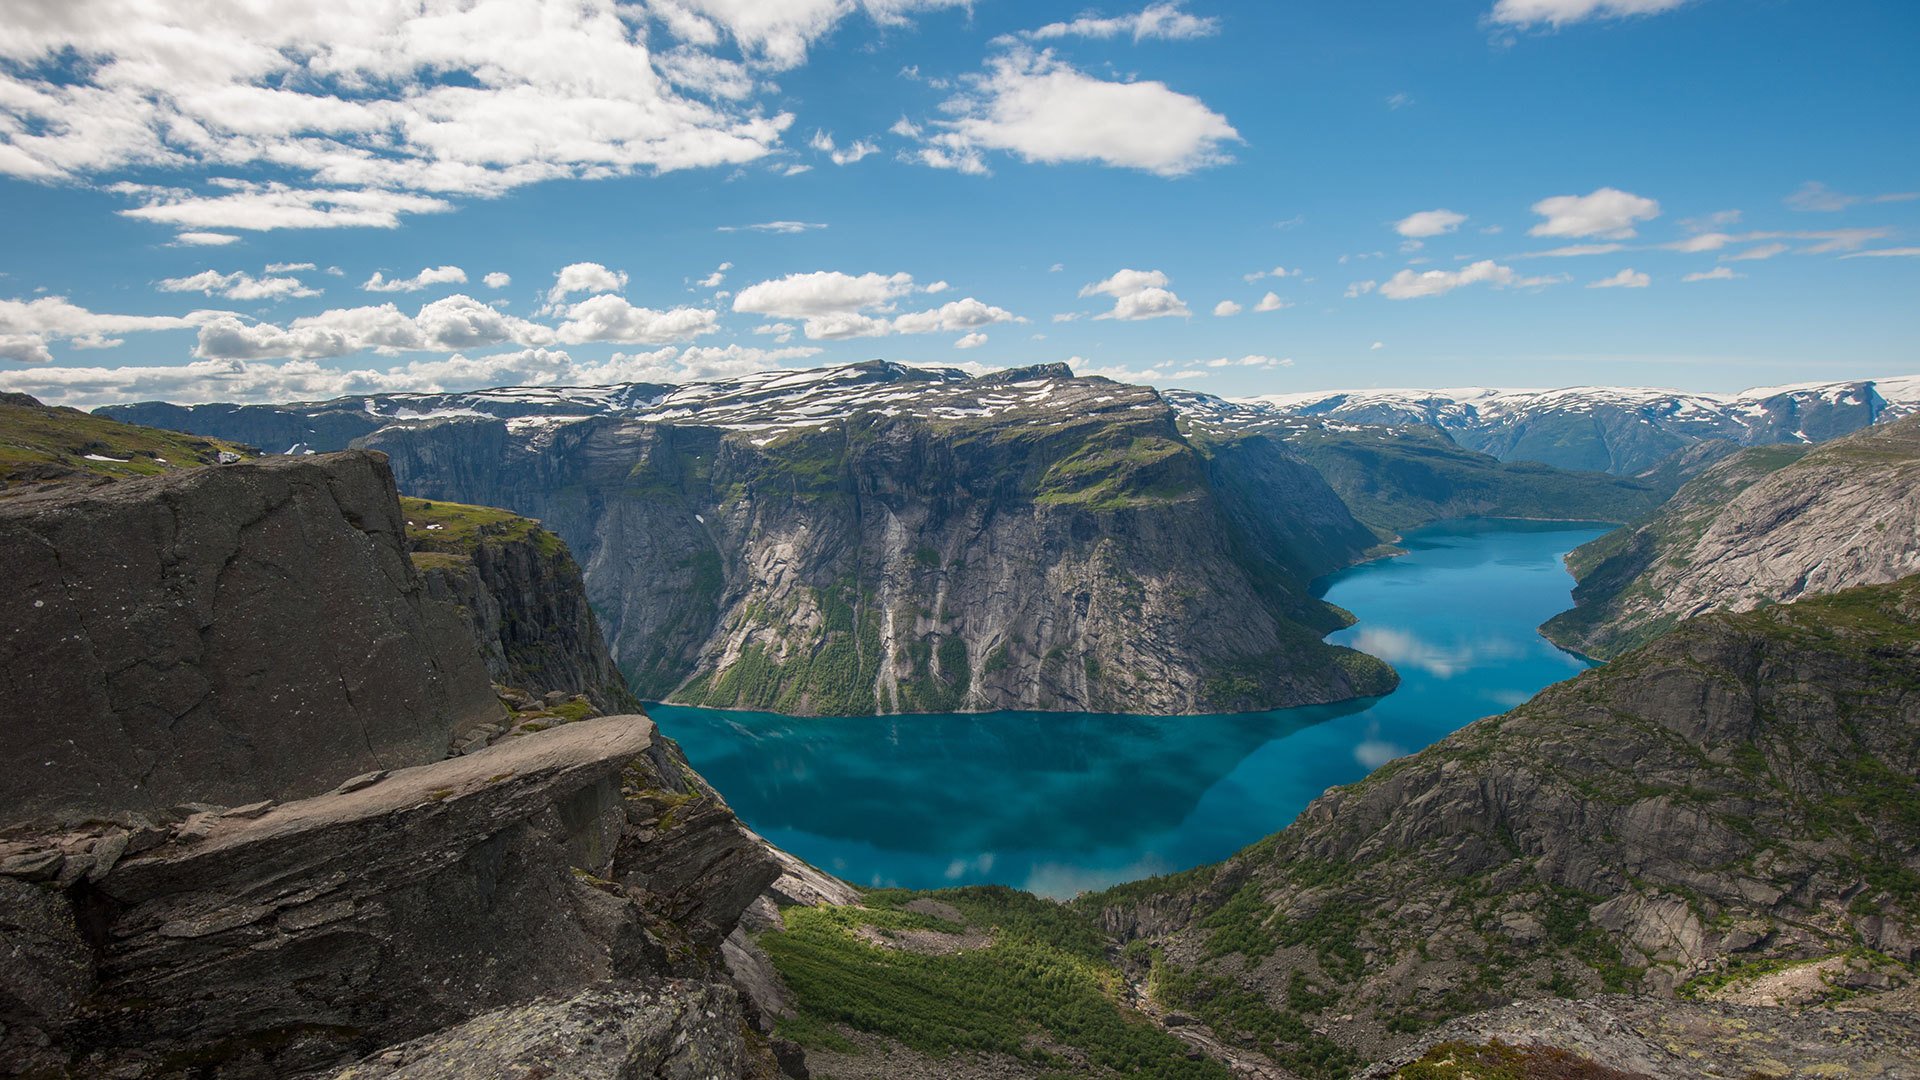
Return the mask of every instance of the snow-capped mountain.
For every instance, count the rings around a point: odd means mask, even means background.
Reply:
[[[1920,376],[1754,388],[1729,395],[1646,388],[1578,387],[1545,390],[1483,388],[1326,391],[1232,399],[1172,390],[1164,395],[1192,422],[1223,428],[1259,427],[1288,418],[1305,418],[1338,425],[1427,426],[1444,432],[1458,444],[1506,460],[1537,461],[1566,468],[1632,475],[1648,469],[1673,452],[1704,439],[1723,439],[1743,445],[1824,441],[1920,409]]]

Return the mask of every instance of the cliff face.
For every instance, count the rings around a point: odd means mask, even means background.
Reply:
[[[1920,955],[1920,609],[1920,577],[1745,614],[1704,616],[1641,649],[1315,801],[1292,826],[1215,868],[1122,888],[1079,902],[1123,938],[1144,938],[1158,950],[1152,981],[1169,1006],[1194,1011],[1224,1035],[1324,1031],[1351,1053],[1386,1050],[1430,1023],[1516,999],[1630,989],[1657,996],[1712,985],[1711,977],[1829,956],[1864,981],[1835,985],[1884,986]]]
[[[1392,684],[1385,665],[1318,641],[1341,617],[1309,595],[1306,579],[1352,561],[1376,542],[1314,474],[1273,444],[1197,447],[1176,431],[1171,413],[1152,391],[1045,370],[972,380],[869,366],[807,375],[843,396],[827,403],[802,393],[693,403],[680,421],[612,415],[583,421],[448,419],[387,426],[366,441],[391,455],[403,487],[419,495],[507,506],[546,522],[583,556],[589,594],[604,617],[613,653],[639,693],[675,701],[817,714],[1037,707],[1173,713],[1261,708],[1378,693]]]
[[[429,598],[408,560],[400,507],[382,458],[354,452],[223,467],[0,499],[0,545],[20,584],[3,597],[7,689],[44,706],[16,733],[0,797],[0,1073],[58,1077],[274,1078],[347,1068],[346,1076],[523,1076],[565,1057],[567,1077],[778,1075],[780,1066],[726,970],[722,943],[782,866],[642,715],[573,721],[587,703],[507,714],[455,609]],[[442,520],[506,517],[472,507]],[[550,548],[527,524],[518,540]]]
[[[1710,610],[1740,611],[1861,585],[1888,582],[1920,570],[1920,417],[1909,417],[1808,450],[1756,447],[1719,463],[1688,483],[1657,515],[1633,530],[1599,540],[1575,552],[1568,561],[1579,579],[1574,609],[1546,623],[1542,632],[1563,645],[1604,659],[1645,641],[1682,620]]]
[[[410,550],[429,597],[454,604],[465,616],[489,673],[497,684],[534,691],[584,695],[603,712],[630,709],[638,705],[608,652],[585,593],[582,573],[561,540],[536,522],[496,509],[405,498],[401,502]]]
[[[344,774],[438,759],[459,732],[502,715],[470,641],[451,607],[428,599],[409,564],[390,473],[378,456],[357,453],[203,468],[97,486],[72,487],[0,500],[0,559],[9,569],[9,587],[0,593],[0,685],[13,701],[36,702],[59,717],[16,725],[4,765],[5,823],[42,816],[73,820],[120,810],[157,810],[195,799],[229,804],[315,794],[340,779],[313,769],[322,760]]]

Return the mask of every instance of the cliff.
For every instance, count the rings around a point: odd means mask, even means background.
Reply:
[[[1334,1076],[1439,1021],[1518,999],[1628,990],[1647,996],[1708,995],[1724,985],[1802,962],[1826,961],[1831,979],[1811,981],[1816,994],[1900,983],[1920,956],[1920,649],[1920,577],[1748,613],[1697,618],[1651,644],[1315,801],[1292,826],[1216,867],[1118,888],[1077,902],[1123,940],[1136,940],[1156,1000],[1200,1018],[1218,1034]]]
[[[585,594],[582,573],[561,539],[535,522],[497,509],[401,498],[408,545],[429,597],[454,604],[465,616],[491,677],[498,684],[532,691],[584,695],[601,711],[628,710],[638,705],[609,654]]]
[[[1551,619],[1541,630],[1561,645],[1601,658],[1614,656],[1697,614],[1717,610],[1740,611],[1861,585],[1890,582],[1920,569],[1920,419],[1908,417],[1812,448],[1767,447],[1745,450],[1701,473],[1645,523],[1578,548],[1568,560],[1579,581],[1574,594],[1575,609]]]
[[[107,483],[79,475],[64,487],[0,500],[0,543],[21,584],[4,596],[6,689],[42,706],[17,731],[0,797],[0,1072],[40,1076],[262,1080],[294,1075],[455,1076],[676,1077],[781,1076],[780,1058],[726,969],[724,942],[783,866],[642,715],[592,719],[587,701],[511,713],[496,699],[468,628],[452,606],[433,600],[409,561],[399,500],[379,455],[348,453],[225,465]]]
[[[631,413],[577,420],[450,417],[391,424],[364,441],[390,455],[402,485],[417,495],[508,507],[547,523],[583,558],[588,594],[603,617],[613,654],[637,692],[678,702],[816,714],[1036,708],[1172,713],[1255,709],[1380,693],[1393,684],[1384,664],[1318,640],[1344,618],[1311,596],[1307,580],[1359,558],[1377,542],[1315,475],[1275,444],[1202,448],[1184,438],[1154,392],[1046,368],[974,379],[878,364],[760,381]]]
[[[191,800],[233,804],[317,794],[346,774],[436,760],[461,732],[501,717],[471,642],[450,606],[430,601],[409,564],[390,472],[377,456],[357,453],[192,469],[98,485],[82,484],[0,500],[0,561],[9,567],[9,588],[0,592],[0,685],[12,700],[42,704],[36,722],[16,725],[1,773],[7,796],[0,824],[44,817],[73,821],[122,810],[157,811]],[[328,762],[339,776],[315,770],[315,762]]]

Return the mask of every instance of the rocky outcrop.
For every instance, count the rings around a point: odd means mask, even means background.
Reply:
[[[1159,992],[1227,1033],[1322,1031],[1365,1061],[1434,1022],[1517,999],[1629,989],[1657,997],[1695,989],[1728,972],[1871,949],[1896,983],[1920,951],[1920,665],[1920,577],[1744,614],[1703,616],[1645,647],[1315,801],[1293,826],[1218,866],[1081,900],[1123,939],[1144,939],[1161,951],[1152,975]]]
[[[1683,620],[1711,610],[1741,611],[1867,584],[1889,582],[1920,571],[1920,419],[1909,417],[1810,449],[1753,448],[1720,462],[1687,484],[1657,515],[1634,529],[1603,538],[1574,552],[1568,561],[1579,580],[1574,609],[1546,623],[1542,631],[1563,646],[1604,659],[1648,640]]]
[[[229,805],[317,794],[348,774],[437,760],[459,732],[502,716],[471,642],[451,607],[426,597],[408,559],[390,472],[378,455],[353,453],[199,469],[96,486],[38,492],[0,501],[0,559],[8,568],[9,587],[0,593],[0,686],[12,701],[36,703],[31,722],[21,713],[0,771],[0,822],[86,819],[198,801]]]
[[[511,1039],[473,1044],[479,1012],[517,1009],[520,1024],[544,1015],[554,1031],[516,1030],[515,1039],[557,1038],[579,1009],[534,1004],[588,993],[635,1011],[603,1018],[667,1059],[693,1045],[698,1060],[738,1060],[750,1053],[723,1016],[740,1008],[718,959],[720,942],[752,899],[779,873],[774,863],[643,716],[591,720],[512,738],[455,759],[347,781],[332,793],[290,803],[202,812],[160,835],[99,834],[85,874],[8,883],[41,896],[33,935],[7,930],[17,974],[4,1003],[5,1059],[78,1075],[171,1075],[191,1067],[219,1076],[282,1076],[341,1062],[383,1045],[466,1023],[443,1037],[504,1068],[521,1046]],[[78,846],[73,838],[40,837],[3,863]],[[705,996],[716,1004],[693,1012],[662,1000]]]
[[[504,506],[544,521],[578,553],[615,657],[640,695],[687,703],[825,714],[1036,708],[1172,713],[1254,709],[1380,693],[1393,684],[1384,664],[1318,640],[1343,619],[1311,595],[1307,580],[1357,559],[1377,542],[1312,472],[1270,441],[1208,449],[1188,442],[1155,392],[1045,368],[979,379],[866,365],[793,376],[797,389],[781,395],[761,384],[676,410],[671,399],[643,417],[615,414],[585,420],[446,418],[388,425],[365,442],[390,454],[403,487],[416,495]]]
[[[601,711],[618,711],[638,706],[608,651],[586,596],[581,570],[562,541],[535,522],[504,511],[402,498],[409,546],[430,598],[454,604],[466,618],[490,675],[497,684],[586,697]]]

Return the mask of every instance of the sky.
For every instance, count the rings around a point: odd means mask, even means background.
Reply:
[[[987,0],[359,0],[10,0],[0,39],[0,387],[79,407],[129,400],[291,401],[373,392],[694,379],[873,359],[984,369],[1064,360],[1080,372],[1235,396],[1365,387],[1639,385],[1704,390],[1920,373],[1920,4],[1902,0],[1177,0],[1057,4]]]

